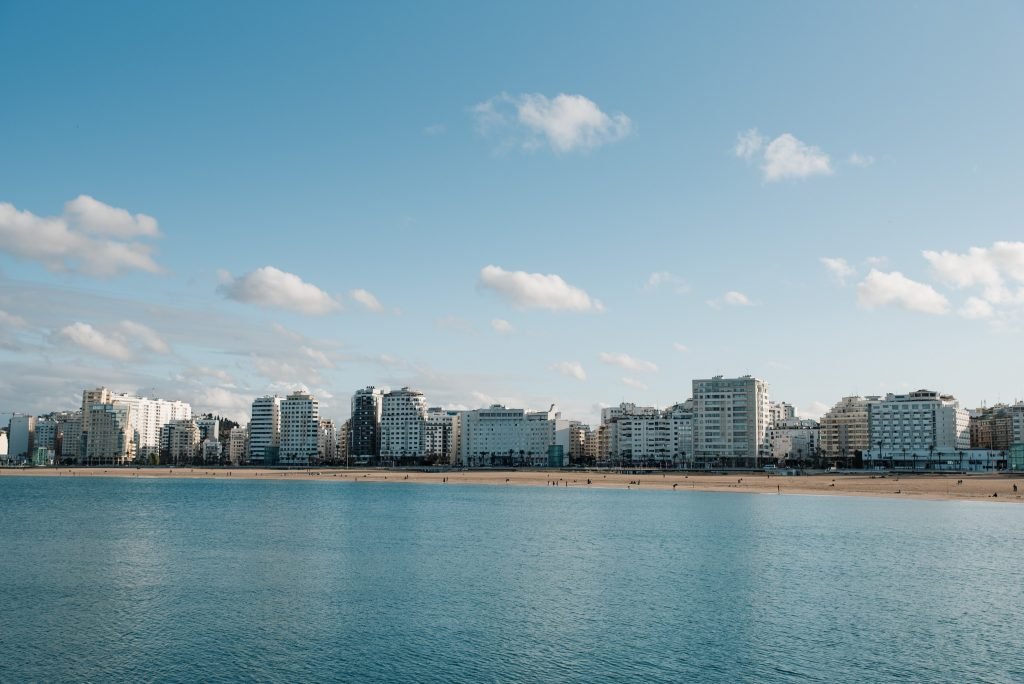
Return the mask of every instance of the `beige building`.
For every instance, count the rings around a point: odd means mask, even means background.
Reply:
[[[869,423],[870,403],[879,397],[848,396],[843,398],[820,419],[820,447],[823,455],[828,458],[853,459],[859,451],[863,455],[871,447]]]
[[[126,465],[134,459],[135,453],[132,425],[131,404],[118,402],[116,403],[93,403],[89,404],[88,419],[82,422],[88,435],[85,458],[86,465]]]

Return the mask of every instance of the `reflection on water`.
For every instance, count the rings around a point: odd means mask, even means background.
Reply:
[[[751,681],[774,682],[851,681],[1024,682],[1018,615],[1024,596],[1021,568],[1024,507],[978,503],[672,492],[259,481],[7,478],[0,480],[0,681],[178,681],[295,680],[405,681]]]

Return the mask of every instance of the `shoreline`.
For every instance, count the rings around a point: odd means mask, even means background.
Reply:
[[[8,477],[122,477],[153,479],[236,479],[302,481],[427,484],[467,484],[493,486],[532,486],[669,491],[694,491],[794,495],[857,496],[928,500],[978,501],[1024,503],[1024,473],[1014,474],[853,474],[831,473],[795,476],[779,476],[756,472],[725,475],[675,472],[634,475],[596,471],[574,472],[542,470],[488,471],[483,470],[427,472],[398,470],[313,468],[298,470],[205,467],[42,467],[38,468],[0,468],[0,479]]]

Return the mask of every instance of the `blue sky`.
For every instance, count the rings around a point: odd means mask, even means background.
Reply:
[[[1024,326],[1023,157],[1024,6],[1018,3],[641,3],[366,3],[5,3],[0,11],[0,413],[72,408],[84,386],[104,385],[189,400],[196,408],[243,416],[253,396],[305,386],[321,395],[326,416],[344,419],[351,391],[367,384],[420,387],[435,405],[476,407],[495,400],[538,408],[556,402],[568,416],[594,420],[599,406],[624,401],[662,405],[689,398],[692,378],[753,373],[770,382],[773,396],[814,415],[843,396],[929,387],[955,394],[967,405],[1024,398],[1024,364],[1018,363]]]

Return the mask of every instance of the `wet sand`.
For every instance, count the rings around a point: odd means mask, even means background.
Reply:
[[[820,495],[865,496],[941,500],[983,500],[993,502],[1024,502],[1024,473],[1003,475],[919,474],[911,475],[827,474],[784,476],[755,473],[726,475],[665,473],[634,475],[596,471],[586,472],[568,472],[553,470],[427,472],[367,469],[330,469],[280,470],[225,468],[101,468],[54,468],[0,469],[0,477],[42,476],[57,477],[215,478],[262,479],[372,483],[470,484],[500,486],[552,486],[582,488],[612,488],[634,490],[700,491],[786,495]]]

